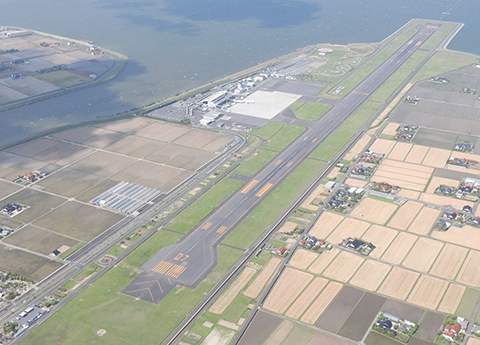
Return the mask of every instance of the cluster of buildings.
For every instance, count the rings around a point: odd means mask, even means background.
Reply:
[[[0,226],[0,235],[4,237],[5,237],[11,234],[14,230],[6,227],[4,226]]]
[[[324,240],[319,240],[315,237],[314,236],[304,235],[302,239],[299,243],[301,246],[307,249],[325,248],[330,249],[332,248],[332,245]]]
[[[401,141],[411,141],[413,138],[418,129],[418,126],[410,125],[402,125],[401,127],[400,125],[396,131],[395,139]]]
[[[467,328],[469,323],[468,321],[461,317],[456,317],[455,322],[450,323],[450,322],[445,325],[442,332],[441,336],[449,341],[452,341],[457,340],[459,336],[461,336],[466,333]]]
[[[374,153],[374,152],[370,150],[366,150],[362,155],[359,160],[361,162],[377,164],[379,164],[382,159],[383,159],[384,155],[382,154]]]
[[[418,329],[418,325],[416,323],[406,320],[400,318],[394,315],[385,312],[380,314],[373,326],[374,329],[379,332],[385,334],[390,334],[393,338],[402,337],[401,341],[407,342],[416,331]]]
[[[460,143],[456,143],[454,146],[454,150],[464,152],[472,152],[474,148],[474,144],[472,143],[467,142],[464,142]]]
[[[418,103],[420,99],[417,96],[413,95],[408,95],[405,100],[407,103],[415,105]]]
[[[476,226],[480,226],[480,217],[476,217],[472,215],[473,211],[472,207],[469,205],[464,205],[461,211],[456,209],[447,209],[442,216],[437,222],[437,227],[441,230],[447,230],[453,225],[459,227],[463,226],[465,224]]]
[[[345,248],[366,256],[370,254],[372,250],[376,248],[372,243],[369,243],[364,241],[357,238],[353,238],[349,237],[349,238],[344,239],[340,245]]]
[[[480,193],[480,179],[478,179],[469,177],[464,179],[462,183],[460,185],[455,195],[456,198],[463,198],[466,196],[472,196],[477,197]]]
[[[379,192],[390,194],[395,194],[399,192],[400,191],[400,187],[391,185],[391,184],[384,182],[373,182],[371,186],[372,190]]]
[[[30,32],[28,31],[12,29],[11,29],[7,27],[4,26],[0,27],[0,39],[6,39],[10,38],[19,37],[30,35]]]
[[[359,177],[365,180],[366,176],[370,176],[373,172],[373,166],[364,164],[357,164],[351,168],[351,175],[357,175],[352,177]]]
[[[359,202],[359,201],[365,193],[365,189],[361,188],[353,187],[346,185],[341,185],[339,189],[335,191],[334,195],[327,203],[327,208],[334,210],[338,212],[342,212]],[[325,187],[327,188],[327,184]]]
[[[35,72],[37,72],[42,74],[47,73],[53,72],[55,71],[66,70],[69,68],[64,64],[60,64],[62,65],[55,65],[52,67],[44,69],[40,69]]]
[[[38,170],[34,170],[34,171],[21,175],[16,179],[13,182],[24,185],[28,184],[33,183],[43,178],[49,174]]]
[[[478,162],[474,160],[465,158],[462,158],[450,157],[447,162],[447,164],[451,165],[462,166],[460,167],[470,168],[478,164]]]
[[[468,87],[465,87],[460,90],[460,93],[464,93],[474,95],[476,94],[476,90],[474,89],[472,89]]]
[[[0,214],[13,218],[14,217],[28,208],[27,206],[16,203],[11,203],[6,205],[1,209]]]
[[[445,84],[449,82],[449,80],[448,79],[444,77],[435,76],[430,78],[429,77],[429,81],[439,83],[445,83]]]

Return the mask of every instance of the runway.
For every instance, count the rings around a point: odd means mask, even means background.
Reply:
[[[387,60],[365,79],[351,92],[321,118],[307,129],[293,142],[255,175],[200,224],[196,227],[177,244],[164,248],[145,264],[141,268],[144,272],[124,289],[123,293],[152,302],[157,303],[177,285],[193,288],[207,276],[216,264],[216,246],[267,196],[293,171],[348,117],[389,77],[419,49],[422,45],[440,26],[418,25],[418,31]]]

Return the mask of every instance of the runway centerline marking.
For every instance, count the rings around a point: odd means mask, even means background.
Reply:
[[[205,223],[202,227],[202,229],[206,230],[211,227],[212,223],[210,222]]]
[[[189,252],[199,244],[199,242],[196,243],[188,250]]]
[[[260,197],[264,195],[273,185],[272,183],[267,183],[267,184],[263,186],[261,190],[254,196],[259,197]],[[292,161],[291,163],[293,163]]]
[[[221,226],[216,232],[220,234],[221,234],[228,228],[225,226]]]
[[[244,194],[248,193],[259,181],[260,180],[252,180],[249,184],[242,189],[241,193]]]

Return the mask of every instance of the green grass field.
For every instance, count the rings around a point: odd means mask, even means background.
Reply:
[[[277,155],[277,153],[272,151],[259,149],[256,153],[254,153],[238,166],[232,173],[239,174],[249,176],[253,176],[257,172],[267,163]]]
[[[325,166],[324,162],[307,159],[298,167],[269,195],[223,240],[224,244],[235,246],[241,248],[249,248],[261,234],[266,231],[281,214],[300,193]]]
[[[379,109],[382,104],[377,102],[369,100],[365,102],[348,118],[317,148],[310,157],[321,160],[327,161],[331,160],[346,143],[350,140],[375,113]]]
[[[311,121],[316,121],[321,117],[331,108],[330,104],[321,103],[305,101],[296,101],[291,107],[292,110],[297,118],[302,120]]]
[[[420,70],[414,77],[411,82],[415,82],[426,79],[430,77],[440,75],[454,70],[465,66],[470,65],[478,61],[476,57],[469,55],[461,53],[442,51],[437,51],[433,56]]]
[[[41,80],[55,85],[62,88],[65,88],[77,85],[91,81],[90,79],[64,70],[59,71],[55,71],[48,73],[35,75],[36,78]]]
[[[208,277],[193,290],[181,287],[175,288],[157,305],[141,300],[136,300],[119,292],[139,274],[137,268],[163,247],[174,243],[181,237],[177,234],[162,231],[155,235],[128,256],[118,265],[112,269],[61,309],[21,342],[21,344],[77,345],[90,344],[95,345],[160,344],[188,314],[191,310],[240,257],[243,253],[237,250],[223,246],[218,246],[218,264]],[[103,337],[99,337],[96,333],[100,328],[108,331]]]
[[[70,248],[66,251],[59,255],[60,256],[58,257],[63,259],[67,257],[71,254],[76,251],[82,247],[87,243],[85,242],[79,242],[74,246]]]
[[[469,319],[474,311],[475,305],[477,301],[480,297],[480,291],[469,288],[467,288],[458,306],[456,311],[456,315],[464,317]]]
[[[185,233],[189,231],[200,222],[224,200],[242,185],[242,181],[232,179],[225,177],[213,187],[211,188],[169,222],[165,226],[166,228]]]
[[[292,141],[296,138],[304,131],[304,127],[276,122],[270,122],[263,126],[262,128],[253,130],[251,133],[257,135],[266,141],[262,147],[262,148],[275,151],[281,151]]]

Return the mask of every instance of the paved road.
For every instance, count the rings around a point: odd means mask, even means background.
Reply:
[[[310,128],[306,129],[301,136],[276,157],[249,181],[244,184],[237,192],[178,243],[172,246],[165,248],[158,253],[142,267],[143,273],[122,291],[125,293],[157,304],[174,286],[181,285],[193,288],[211,271],[216,264],[216,245],[231,231],[270,193],[330,135],[336,127],[344,121],[354,111],[421,46],[438,27],[420,25],[417,32],[386,61],[318,121],[313,123]]]

